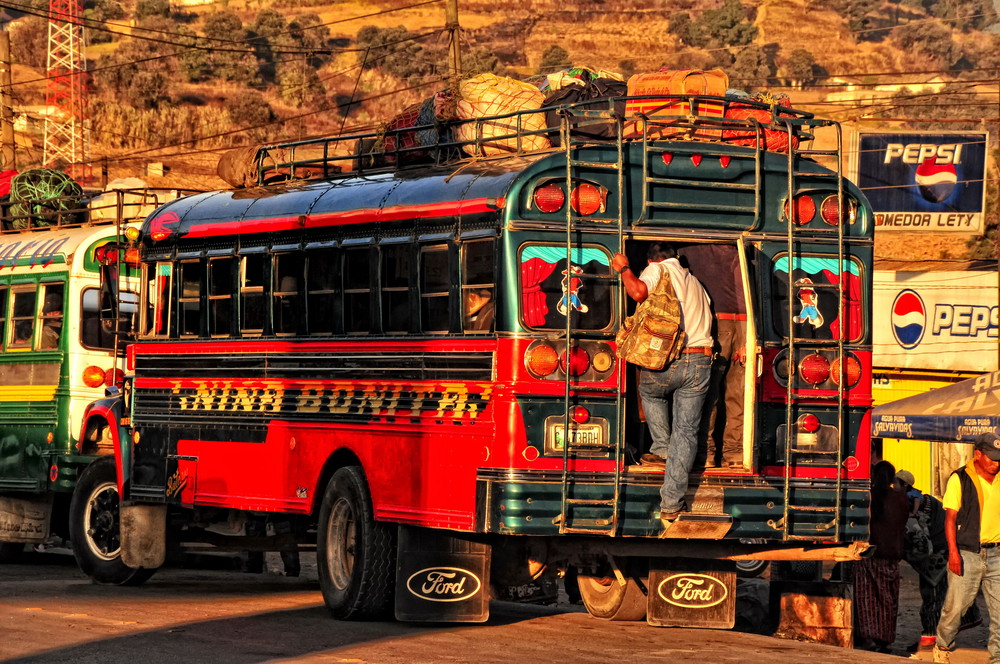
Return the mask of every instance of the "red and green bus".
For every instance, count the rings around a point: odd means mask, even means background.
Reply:
[[[575,570],[584,604],[594,615],[664,624],[731,625],[735,560],[852,560],[867,546],[870,465],[872,213],[862,193],[841,175],[839,126],[793,109],[760,105],[754,119],[736,121],[690,115],[647,119],[645,132],[627,138],[622,117],[605,107],[564,106],[560,146],[531,153],[482,154],[478,144],[457,145],[476,156],[452,161],[453,152],[422,147],[419,160],[393,154],[336,159],[344,139],[286,145],[276,154],[309,155],[277,166],[286,182],[189,196],[163,206],[145,220],[138,243],[143,283],[138,337],[129,348],[125,394],[96,403],[87,416],[112,423],[121,495],[122,561],[132,569],[156,569],[171,546],[197,541],[235,549],[316,547],[323,598],[338,619],[394,615],[405,620],[484,621],[491,585],[516,585],[551,570]],[[739,257],[738,281],[747,301],[748,370],[743,393],[743,471],[715,467],[691,473],[687,514],[665,533],[658,515],[662,471],[636,463],[646,443],[633,368],[616,358],[615,335],[629,309],[610,259],[620,250],[639,266],[651,241],[727,244]],[[291,534],[278,539],[242,538],[231,525],[255,519],[288,522]],[[578,137],[573,122],[609,122],[611,138]],[[749,145],[715,139],[735,123],[760,139]],[[767,150],[764,132],[787,132],[791,152]],[[835,138],[830,150],[803,148],[819,130]],[[806,299],[821,316],[800,317]],[[350,138],[365,147],[375,136]]]

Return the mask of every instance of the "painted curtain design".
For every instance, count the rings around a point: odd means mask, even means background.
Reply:
[[[609,254],[605,249],[586,247],[573,249],[568,269],[566,247],[558,245],[529,245],[522,248],[520,259],[521,280],[520,287],[523,320],[528,327],[560,329],[565,328],[567,315],[572,316],[572,325],[578,329],[604,329],[610,324],[612,309],[612,285]]]
[[[858,341],[863,333],[862,324],[861,267],[856,260],[846,258],[838,271],[837,257],[795,257],[791,275],[792,295],[789,299],[789,263],[787,255],[775,260],[772,275],[772,285],[775,301],[772,310],[773,325],[780,336],[788,336],[789,304],[792,308],[792,322],[795,338],[854,341]],[[841,280],[843,280],[843,307],[842,320],[839,313],[837,295]]]

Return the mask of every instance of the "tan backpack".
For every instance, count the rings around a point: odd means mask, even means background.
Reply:
[[[656,286],[643,302],[639,303],[634,314],[626,319],[616,337],[618,358],[648,369],[660,370],[680,355],[686,343],[686,334],[683,330],[680,303],[676,296],[668,270],[664,267],[661,271],[661,277]]]

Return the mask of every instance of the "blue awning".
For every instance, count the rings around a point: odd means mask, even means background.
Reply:
[[[973,442],[977,435],[988,432],[1000,433],[1000,372],[992,372],[921,394],[905,398],[875,407],[872,414],[872,435],[877,437],[950,442]]]

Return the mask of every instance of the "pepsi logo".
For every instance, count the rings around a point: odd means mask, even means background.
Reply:
[[[480,579],[474,574],[468,570],[452,567],[435,567],[423,569],[413,574],[407,579],[406,586],[408,591],[415,596],[429,601],[440,602],[455,602],[469,599],[477,594],[482,586]]]
[[[955,167],[951,163],[938,164],[934,158],[927,158],[916,168],[915,181],[922,197],[930,203],[940,203],[948,199],[954,191],[957,184],[957,173]]]
[[[911,349],[917,346],[922,339],[926,328],[926,309],[921,297],[914,290],[906,289],[898,294],[892,306],[891,321],[894,336],[898,344],[905,349]]]

